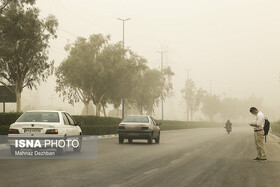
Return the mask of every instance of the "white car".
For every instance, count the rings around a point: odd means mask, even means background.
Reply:
[[[79,125],[67,112],[63,111],[41,110],[35,110],[33,111],[28,111],[24,113],[18,118],[16,122],[10,125],[8,137],[10,148],[12,155],[19,149],[15,147],[15,140],[19,138],[23,138],[30,139],[28,138],[39,139],[54,138],[67,140],[70,139],[78,139],[79,143],[79,147],[73,148],[74,151],[79,152],[81,151],[82,135],[82,131]],[[64,154],[67,148],[59,148],[58,146],[57,150],[59,154]]]

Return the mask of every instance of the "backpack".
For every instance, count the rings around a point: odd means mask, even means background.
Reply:
[[[268,119],[266,118],[265,117],[265,122],[263,130],[264,130],[265,141],[266,143],[266,137],[268,134],[270,127],[270,123]]]

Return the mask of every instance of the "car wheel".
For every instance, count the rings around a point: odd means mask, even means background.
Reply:
[[[79,146],[76,148],[73,147],[73,151],[76,152],[81,152],[82,144],[82,138],[81,135],[78,141],[79,142]]]
[[[130,144],[132,143],[133,139],[129,138],[128,141]]]
[[[152,144],[152,139],[153,141],[152,137],[149,137],[148,139],[148,143],[151,144]]]
[[[155,142],[158,143],[160,142],[160,136],[159,134],[158,138],[155,139]]]
[[[16,151],[20,151],[20,149],[19,148],[15,148],[15,146],[10,146],[10,151],[12,156],[14,156]]]
[[[119,137],[119,143],[122,144],[123,144],[124,140],[124,138],[123,137]]]

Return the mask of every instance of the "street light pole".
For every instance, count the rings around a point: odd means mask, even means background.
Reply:
[[[189,78],[189,73],[191,69],[189,68],[184,69],[186,70],[186,80],[190,79]]]
[[[117,18],[119,20],[123,22],[123,51],[125,48],[125,21],[127,21],[131,19],[129,18],[125,19]],[[122,119],[124,119],[125,105],[125,101],[123,96],[122,98]],[[124,55],[125,57],[125,52]]]

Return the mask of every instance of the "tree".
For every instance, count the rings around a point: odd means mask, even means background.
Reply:
[[[174,76],[175,75],[173,71],[171,70],[170,66],[167,67],[162,69],[161,73],[162,75],[162,81],[164,82],[164,86],[162,90],[161,95],[162,99],[165,100],[165,99],[173,94],[172,76]]]
[[[25,6],[23,5],[28,4],[32,5],[34,4],[36,0],[0,0],[0,14],[2,14],[2,12],[12,4],[16,4],[18,6]]]
[[[160,99],[165,99],[168,95],[172,89],[172,85],[170,82],[171,78],[174,74],[169,67],[163,70],[162,72],[158,70],[154,69],[150,70],[148,67],[142,71],[139,71],[135,78],[136,78],[135,86],[133,92],[133,97],[132,97],[130,102],[134,103],[135,107],[138,108],[139,111],[142,115],[145,109],[150,115],[154,110],[154,107],[159,105],[158,104]]]
[[[73,105],[77,102],[82,101],[85,106],[85,112],[88,116],[89,112],[89,103],[92,99],[91,94],[91,84],[92,74],[97,71],[91,71],[94,67],[96,57],[100,52],[101,48],[109,41],[110,36],[92,35],[89,40],[89,42],[86,38],[78,37],[74,44],[67,44],[64,49],[69,53],[68,57],[64,60],[56,70],[55,74],[57,78],[56,83],[56,92],[60,93],[64,100],[67,99],[69,103]]]
[[[124,50],[121,42],[115,43],[110,43],[110,36],[104,36],[101,34],[92,34],[89,39],[83,38],[78,38],[74,44],[68,44],[65,49],[69,52],[69,56],[63,61],[56,71],[57,82],[56,91],[60,93],[62,97],[72,104],[81,100],[83,101],[85,105],[90,101],[92,101],[96,109],[96,115],[99,116],[102,110],[106,117],[106,107],[111,103],[115,109],[118,109],[123,97],[129,102],[141,105],[141,112],[145,107],[145,110],[152,111],[156,100],[160,97],[166,97],[173,86],[169,82],[173,73],[170,68],[166,68],[163,72],[156,70],[150,70],[146,65],[147,60],[138,55],[134,52],[128,49]],[[143,100],[136,100],[147,95],[142,94],[148,94],[148,97]],[[138,90],[145,90],[149,88],[146,93]],[[138,102],[145,102],[145,105],[140,104]],[[138,81],[141,81],[146,85],[144,86]],[[137,99],[134,98],[138,95]],[[139,85],[142,85],[141,89]]]
[[[181,91],[183,95],[183,97],[187,105],[187,120],[189,120],[189,116],[190,116],[190,120],[194,119],[193,118],[194,113],[197,112],[206,93],[207,92],[202,89],[201,88],[197,90],[195,86],[194,81],[191,79],[187,79],[186,83],[185,84],[185,88]]]
[[[95,110],[93,104],[90,102],[88,106],[87,105],[87,109],[85,105],[82,111],[81,114],[82,115],[95,115]]]
[[[114,44],[109,44],[105,46],[97,57],[94,67],[94,74],[92,74],[91,85],[91,98],[93,102],[96,107],[96,115],[100,115],[101,108],[102,106],[103,111],[106,116],[105,108],[108,103],[113,104],[115,108],[119,106],[121,102],[121,98],[127,98],[131,95],[132,85],[132,76],[137,69],[134,59],[136,55],[132,54],[127,57],[124,54],[129,50],[124,50],[121,42]]]
[[[106,115],[106,108],[108,104],[113,104],[115,108],[120,106],[122,96],[123,97],[128,98],[130,95],[132,85],[131,78],[138,68],[137,63],[141,64],[142,63],[138,56],[131,51],[122,49],[122,43],[110,43],[110,36],[104,36],[101,34],[93,34],[88,39],[79,37],[74,44],[68,44],[65,49],[69,52],[69,56],[63,61],[56,71],[57,82],[56,91],[60,93],[62,97],[72,104],[81,100],[86,107],[91,100],[96,107],[96,115],[99,116],[102,109],[105,117]],[[127,57],[123,54],[127,52],[130,54]]]
[[[218,96],[216,95],[206,94],[202,102],[203,102],[202,112],[212,121],[216,114],[218,114],[220,110],[220,100]]]
[[[163,82],[161,82],[161,76],[160,71],[156,70],[152,70],[148,68],[143,72],[139,72],[137,76],[137,81],[133,90],[134,96],[131,100],[139,111],[141,115],[145,109],[150,111],[152,107],[153,108],[154,104],[157,104],[159,99],[161,95],[160,90],[164,87]]]
[[[195,85],[193,80],[191,79],[187,79],[185,84],[185,88],[181,91],[183,93],[183,97],[187,105],[187,120],[189,120],[189,116],[191,108],[194,108],[195,100]]]
[[[49,39],[56,38],[56,31],[58,23],[55,17],[51,15],[44,19],[39,19],[39,10],[33,6],[24,6],[28,2],[32,4],[35,1],[29,1],[17,1],[14,3],[10,3],[2,9],[0,17],[0,83],[6,86],[10,84],[15,86],[15,90],[11,90],[16,94],[17,106],[17,112],[21,112],[21,95],[23,88],[36,89],[41,80],[44,81],[52,74],[54,66],[53,65],[53,61],[48,62],[48,55]]]
[[[200,107],[203,100],[206,94],[206,91],[200,88],[201,89],[196,90],[195,96],[194,99],[194,103],[191,107],[190,105],[190,118],[192,121],[193,117],[194,113],[195,113],[199,110],[199,106]]]
[[[121,42],[115,44],[111,44],[104,47],[98,58],[98,63],[102,64],[102,79],[103,97],[101,101],[102,108],[105,116],[105,107],[108,103],[113,105],[115,109],[118,109],[120,105],[123,97],[127,101],[132,95],[132,90],[135,85],[133,77],[136,73],[145,67],[146,60],[130,50],[124,50]]]

